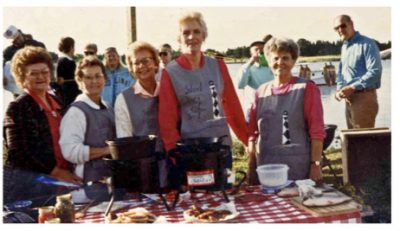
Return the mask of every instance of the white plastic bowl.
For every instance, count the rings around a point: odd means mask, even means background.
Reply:
[[[273,187],[280,186],[286,183],[288,179],[288,173],[289,167],[285,164],[268,164],[264,165],[258,166],[256,170],[258,175],[258,178],[261,184],[266,187]]]

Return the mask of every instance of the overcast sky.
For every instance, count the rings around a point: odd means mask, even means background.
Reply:
[[[166,42],[171,44],[175,50],[179,47],[176,41],[178,30],[178,19],[184,13],[194,10],[203,13],[209,31],[209,35],[202,49],[212,48],[221,51],[240,46],[249,45],[252,41],[261,39],[264,35],[269,33],[275,36],[282,36],[294,39],[304,38],[311,41],[322,40],[335,41],[339,38],[332,28],[333,18],[339,14],[348,14],[352,17],[356,27],[361,33],[383,42],[391,41],[391,7],[270,7],[266,6],[254,7],[237,7],[226,6],[222,7],[193,7],[189,8],[173,7],[137,7],[137,34],[138,40],[145,40],[156,46]],[[52,51],[57,51],[57,45],[61,37],[66,36],[74,37],[76,44],[76,52],[81,53],[85,44],[91,42],[98,44],[100,54],[109,46],[114,46],[124,53],[128,43],[128,19],[127,15],[128,7],[19,7],[3,7],[3,31],[10,25],[14,25],[26,33],[32,34],[34,38],[45,43],[48,49]],[[3,47],[11,42],[3,38]]]

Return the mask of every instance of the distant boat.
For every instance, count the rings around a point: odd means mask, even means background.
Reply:
[[[380,52],[380,56],[382,60],[389,59],[391,59],[391,48],[384,50]]]

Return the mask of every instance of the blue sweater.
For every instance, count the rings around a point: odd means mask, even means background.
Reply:
[[[115,102],[117,95],[123,91],[124,90],[133,85],[135,82],[134,78],[131,76],[127,68],[123,67],[121,67],[115,70],[110,70],[106,69],[107,79],[105,86],[102,93],[102,98],[108,105],[109,106],[114,107]]]

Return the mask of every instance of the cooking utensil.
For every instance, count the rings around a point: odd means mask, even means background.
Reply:
[[[100,203],[100,201],[93,199],[95,200],[91,200],[88,204],[83,207],[79,209],[75,212],[75,219],[80,219],[84,217],[86,213],[89,208],[96,205]]]

